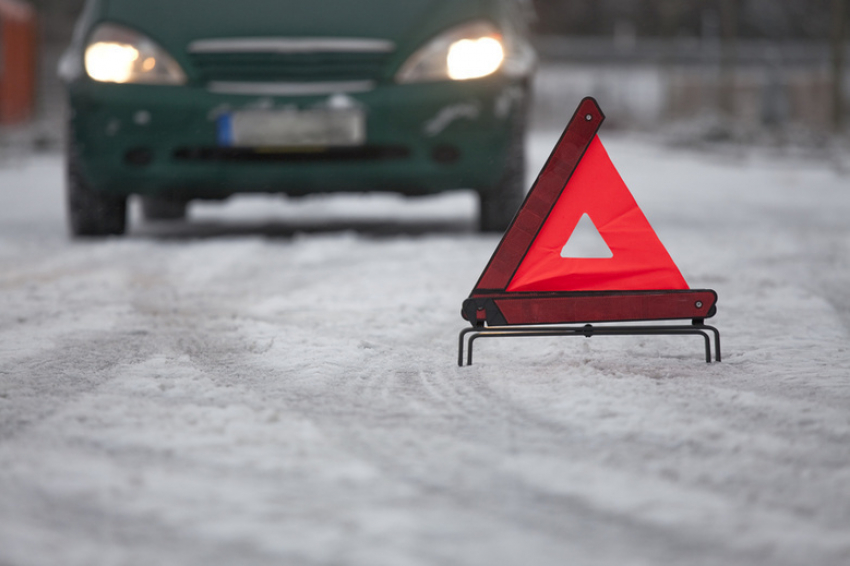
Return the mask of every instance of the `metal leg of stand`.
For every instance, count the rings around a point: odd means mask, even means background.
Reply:
[[[459,346],[458,365],[463,367],[464,351],[464,345],[467,351],[467,365],[472,365],[474,344],[478,338],[513,337],[579,336],[583,336],[588,338],[598,335],[687,335],[703,336],[707,363],[711,363],[711,339],[706,331],[713,332],[715,340],[716,361],[721,362],[720,343],[720,333],[716,328],[704,325],[652,326],[605,326],[595,327],[589,324],[582,327],[491,327],[487,328],[475,327],[462,330],[459,337]],[[467,341],[467,335],[471,335]]]
[[[463,368],[464,364],[464,355],[465,339],[468,334],[479,331],[481,328],[472,327],[462,329],[459,335],[459,341],[458,366]],[[468,365],[471,365],[471,357],[470,361]]]
[[[720,333],[718,329],[712,326],[707,325],[703,325],[698,328],[706,329],[714,333],[715,341],[715,359],[718,363],[722,361],[721,354],[720,337]]]

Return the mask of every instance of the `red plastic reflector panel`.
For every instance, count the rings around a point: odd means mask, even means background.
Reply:
[[[651,290],[685,290],[689,288],[677,267],[652,228],[617,171],[598,137],[594,136],[587,150],[507,287],[507,292]],[[562,252],[584,213],[588,215],[613,254],[611,258],[578,258],[562,257]]]
[[[504,295],[495,299],[495,303],[504,319],[504,323],[509,325],[526,324],[550,324],[600,322],[617,322],[708,318],[717,300],[716,293],[708,290],[670,292],[666,290],[654,292],[616,293],[600,295],[587,294],[542,296]]]

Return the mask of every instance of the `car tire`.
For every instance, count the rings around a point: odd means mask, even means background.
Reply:
[[[505,159],[505,164],[501,177],[495,186],[479,190],[479,231],[483,233],[505,232],[507,230],[524,201],[527,190],[525,178],[526,174],[526,132],[529,113],[528,102],[530,95],[529,89],[525,90],[523,100],[513,116],[510,140]]]
[[[66,188],[66,203],[69,225],[72,235],[77,236],[99,237],[124,234],[126,228],[127,206],[127,196],[108,194],[95,190],[90,184],[82,173],[73,143],[69,142],[67,153]]]
[[[518,128],[511,141],[503,174],[495,186],[479,191],[479,232],[504,232],[509,226],[524,200],[526,191],[525,182],[526,163],[525,156],[525,136],[524,128]]]
[[[186,201],[154,196],[141,196],[142,212],[145,219],[151,221],[166,221],[181,220],[186,218],[188,204]]]

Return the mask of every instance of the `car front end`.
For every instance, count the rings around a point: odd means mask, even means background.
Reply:
[[[502,165],[523,123],[535,57],[517,21],[517,2],[417,0],[404,3],[370,0],[356,3],[334,0],[305,4],[251,0],[242,3],[189,1],[177,5],[163,1],[94,0],[88,3],[73,44],[60,64],[70,97],[69,157],[89,190],[118,199],[132,195],[181,201],[224,198],[239,192],[278,192],[294,195],[340,191],[391,191],[414,196],[467,187],[486,193],[504,174]]]

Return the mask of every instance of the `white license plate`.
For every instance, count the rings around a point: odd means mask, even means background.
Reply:
[[[356,146],[365,143],[366,136],[365,115],[361,109],[318,109],[314,110],[243,110],[220,116],[218,123],[219,145],[229,147],[297,147]]]

